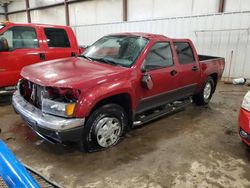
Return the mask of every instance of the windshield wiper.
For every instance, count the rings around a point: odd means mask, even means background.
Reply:
[[[93,61],[93,59],[85,55],[82,54],[78,57],[82,57],[89,60],[89,61]]]
[[[104,58],[92,58],[93,60],[102,62],[108,64],[112,65],[119,66],[117,63],[111,60]]]

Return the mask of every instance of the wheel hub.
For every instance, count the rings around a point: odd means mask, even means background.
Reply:
[[[207,83],[206,84],[204,90],[204,91],[203,95],[205,100],[209,99],[210,96],[212,91],[212,87],[210,82],[209,82]]]
[[[121,129],[121,125],[118,119],[114,117],[105,117],[98,121],[96,128],[96,133],[97,141],[99,145],[106,148],[111,146],[115,144],[118,140],[120,135]]]

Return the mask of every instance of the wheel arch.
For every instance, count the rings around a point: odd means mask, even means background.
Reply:
[[[217,73],[214,73],[209,75],[213,80],[214,82],[213,94],[215,92],[218,80],[218,74]]]
[[[96,102],[93,106],[88,115],[90,115],[90,114],[101,106],[112,103],[120,105],[125,111],[127,115],[129,124],[129,126],[131,126],[133,122],[133,117],[132,102],[132,98],[130,94],[128,93],[121,93],[117,94],[103,98]]]

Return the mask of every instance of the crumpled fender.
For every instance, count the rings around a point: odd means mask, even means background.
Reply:
[[[75,114],[76,114],[76,117],[87,117],[90,113],[96,104],[104,99],[105,99],[112,96],[120,94],[127,94],[130,96],[131,100],[131,105],[134,110],[136,106],[136,101],[134,100],[136,97],[135,91],[132,85],[130,84],[132,83],[127,80],[121,79],[123,80],[114,80],[110,82],[99,85],[86,91],[85,92],[79,99],[80,102],[78,103]]]

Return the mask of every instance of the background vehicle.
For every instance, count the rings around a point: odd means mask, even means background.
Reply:
[[[249,146],[250,146],[250,90],[245,96],[243,100],[239,115],[238,126],[239,124],[239,133],[243,142]]]
[[[19,84],[18,89],[13,96],[13,105],[15,109],[24,119],[34,131],[44,138],[52,142],[80,141],[88,152],[110,147],[119,142],[122,137],[130,127],[142,124],[174,111],[190,103],[192,97],[195,103],[203,106],[209,102],[215,90],[217,82],[221,77],[224,67],[224,59],[210,56],[198,55],[192,42],[187,39],[171,39],[161,35],[138,33],[124,33],[103,37],[91,46],[79,57],[68,58],[25,67],[21,73],[24,79]]]
[[[79,55],[81,51],[78,46],[76,38],[71,28],[64,26],[47,25],[35,24],[23,24],[11,23],[8,22],[4,23],[0,23],[0,90],[0,94],[11,93],[15,87],[20,76],[20,72],[23,67],[32,64],[44,61],[67,57],[75,56]]]

